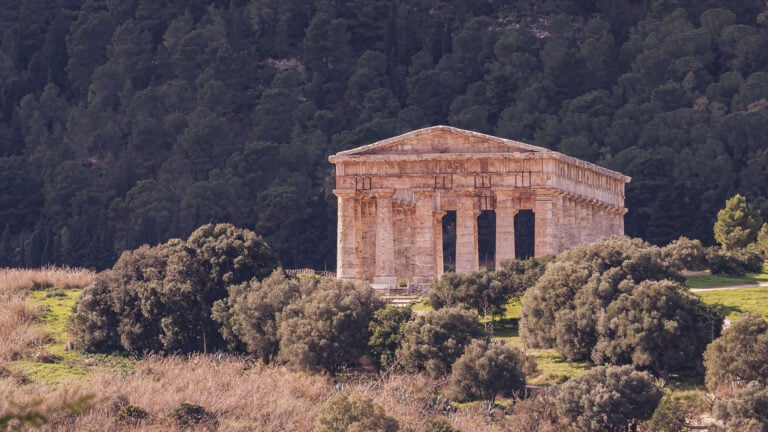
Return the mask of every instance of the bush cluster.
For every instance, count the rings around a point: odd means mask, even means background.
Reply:
[[[650,369],[659,374],[664,375],[698,364],[706,345],[719,334],[722,317],[679,283],[684,280],[678,271],[665,260],[661,249],[639,240],[622,237],[613,237],[588,245],[582,245],[559,255],[533,287],[525,293],[520,326],[522,339],[531,347],[555,349],[567,359],[591,360],[599,364],[629,364]]]

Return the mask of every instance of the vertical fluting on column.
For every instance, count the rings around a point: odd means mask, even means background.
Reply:
[[[591,243],[596,240],[595,235],[595,227],[593,213],[593,208],[592,203],[588,202],[584,203],[585,213],[585,220],[586,234],[585,243]]]
[[[360,196],[358,200],[361,214],[361,225],[358,226],[361,233],[361,243],[358,254],[362,275],[361,279],[372,281],[373,279],[375,270],[376,232],[376,216],[375,211],[376,207],[374,199],[364,196]]]
[[[396,278],[394,272],[394,250],[393,227],[393,191],[378,191],[375,193],[376,201],[376,244],[375,265],[374,284],[386,284],[392,286],[396,283]]]
[[[554,253],[553,248],[554,241],[553,236],[552,217],[553,203],[551,195],[537,195],[536,198],[534,211],[535,225],[535,231],[534,254],[537,257]]]
[[[357,256],[355,243],[356,239],[355,233],[358,228],[355,223],[355,192],[335,191],[338,201],[337,238],[337,277],[345,279],[354,279],[357,275]]]
[[[565,246],[566,248],[570,248],[578,244],[578,238],[576,218],[576,208],[574,200],[570,197],[566,197],[565,202],[565,206],[567,210],[566,219],[567,217],[566,231],[567,229],[567,242]]]
[[[435,257],[436,253],[435,230],[435,219],[433,209],[433,191],[414,191],[416,198],[415,223],[415,264],[414,281],[417,283],[428,283],[436,278]]]
[[[478,235],[477,230],[477,219],[479,212],[477,209],[477,199],[473,196],[466,195],[458,197],[456,217],[456,273],[473,271],[479,269]]]
[[[495,211],[496,221],[495,258],[496,269],[499,269],[503,261],[515,259],[516,255],[515,248],[515,238],[514,221],[517,211],[514,207],[514,202],[511,194],[496,191],[496,207]]]
[[[565,228],[564,205],[564,198],[562,194],[557,193],[552,195],[552,214],[550,222],[550,235],[552,239],[551,253],[557,254],[565,248],[567,233]]]
[[[589,222],[587,218],[586,211],[586,204],[581,200],[577,200],[577,223],[579,235],[579,239],[578,243],[581,244],[588,242],[588,238]]]
[[[444,261],[443,238],[443,231],[442,220],[445,213],[441,212],[442,213],[433,213],[433,221],[435,253],[435,278],[438,279],[444,274]]]

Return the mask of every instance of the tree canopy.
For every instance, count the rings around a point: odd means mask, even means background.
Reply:
[[[757,210],[768,210],[768,159],[764,138],[768,133],[768,30],[764,0],[656,1],[522,1],[366,0],[361,2],[252,0],[168,2],[84,0],[50,1],[17,0],[0,5],[0,265],[33,267],[51,263],[106,269],[125,251],[187,237],[201,224],[228,222],[263,235],[286,267],[328,269],[335,267],[335,225],[332,168],[326,156],[420,127],[447,124],[528,142],[619,170],[633,178],[627,189],[626,233],[662,245],[682,235],[713,244],[712,226],[723,202],[739,191]]]

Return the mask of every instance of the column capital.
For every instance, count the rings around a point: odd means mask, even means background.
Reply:
[[[350,189],[335,189],[332,191],[334,195],[340,198],[354,198],[357,194],[356,190]]]
[[[377,198],[391,198],[395,195],[395,190],[393,189],[371,189],[367,192],[369,192],[374,196]]]

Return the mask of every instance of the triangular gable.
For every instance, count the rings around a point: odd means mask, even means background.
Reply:
[[[335,157],[346,156],[401,155],[438,154],[457,153],[461,154],[484,153],[515,153],[550,152],[545,148],[475,132],[447,126],[435,126],[413,131],[394,137],[374,143],[338,153]]]

